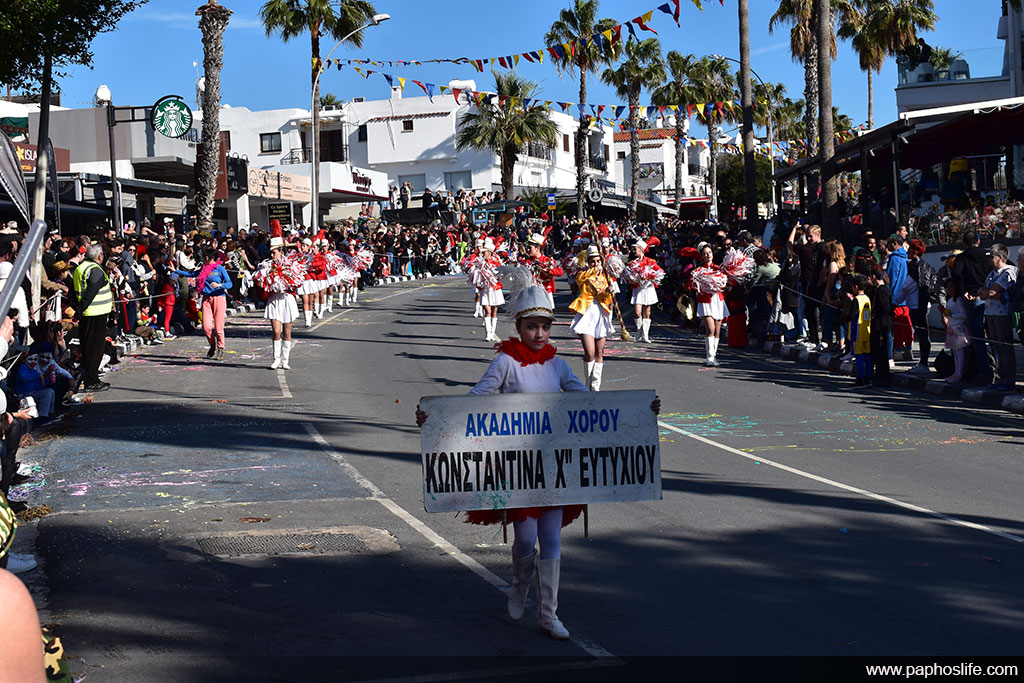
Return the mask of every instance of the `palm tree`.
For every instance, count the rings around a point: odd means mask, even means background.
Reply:
[[[513,196],[513,170],[520,150],[530,142],[539,142],[551,147],[555,145],[558,129],[545,108],[539,106],[525,107],[525,99],[537,99],[538,85],[511,73],[495,73],[497,95],[482,101],[475,110],[471,110],[460,118],[458,131],[456,135],[456,148],[461,151],[467,149],[490,150],[499,155],[501,170],[502,196],[508,198]]]
[[[731,107],[717,107],[715,103],[734,102],[737,96],[737,81],[726,60],[716,57],[704,57],[695,64],[693,78],[700,118],[706,123],[709,137],[710,165],[710,179],[713,215],[718,218],[717,183],[717,161],[720,127],[723,123],[736,121]]]
[[[220,104],[220,74],[223,64],[223,35],[232,11],[218,4],[217,0],[211,0],[197,9],[203,45],[205,88],[202,104],[203,117],[201,134],[202,152],[196,202],[199,227],[205,230],[212,226],[219,164],[220,136],[219,116]]]
[[[587,168],[589,160],[587,138],[589,126],[583,110],[587,95],[586,82],[587,72],[596,73],[601,65],[609,63],[614,56],[614,49],[602,42],[593,41],[593,35],[614,28],[618,23],[611,19],[597,19],[599,0],[572,0],[572,7],[560,10],[559,17],[551,26],[545,37],[547,47],[560,48],[563,44],[572,43],[573,51],[556,60],[559,68],[578,69],[580,85],[579,90],[580,114],[575,146],[577,181],[577,218],[583,218],[586,192]]]
[[[867,73],[868,87],[868,127],[873,129],[873,73],[880,72],[887,58],[904,51],[916,43],[919,30],[932,30],[937,19],[933,9],[933,0],[853,0],[844,8],[838,33],[839,38],[848,39],[858,56],[861,69]]]
[[[755,220],[758,216],[758,207],[756,185],[756,174],[754,154],[753,113],[753,101],[751,83],[749,19],[748,0],[738,0],[739,41],[740,59],[739,86],[742,109],[742,126],[745,202],[745,218]]]
[[[342,103],[333,93],[327,93],[319,98],[320,106],[321,109],[335,108],[339,107]]]
[[[285,42],[309,32],[311,47],[311,69],[312,102],[319,102],[319,84],[317,78],[320,68],[320,38],[327,35],[338,41],[348,35],[346,42],[354,47],[362,47],[362,33],[354,31],[371,20],[376,13],[375,7],[367,0],[266,0],[260,11],[260,18],[268,36],[278,33]],[[320,141],[312,139],[312,131],[318,130],[319,108],[313,106],[310,147]],[[313,187],[319,187],[319,168],[313,168]],[[315,226],[319,221],[315,215],[312,219]]]
[[[692,54],[683,55],[676,51],[670,51],[666,57],[669,79],[652,92],[652,103],[656,105],[676,107],[674,144],[675,142],[675,187],[674,198],[677,209],[681,216],[683,191],[682,180],[683,160],[687,130],[685,126],[685,105],[697,103],[701,99],[697,94],[698,89],[694,81],[695,67],[699,60]]]
[[[635,220],[638,195],[640,158],[639,149],[639,137],[636,126],[641,92],[645,88],[653,88],[663,82],[666,76],[665,63],[662,58],[660,42],[655,38],[649,38],[642,41],[627,40],[624,50],[624,60],[616,67],[608,67],[601,76],[602,81],[614,87],[618,97],[626,99],[629,107],[630,144],[631,162],[630,204],[628,217],[631,222]]]
[[[821,59],[818,68],[819,86],[818,93],[819,97],[818,104],[820,144],[820,163],[822,209],[821,224],[823,236],[838,237],[838,217],[836,213],[838,202],[838,193],[837,180],[831,169],[834,152],[834,124],[832,102],[831,58]],[[819,56],[826,52],[831,41],[835,41],[835,32],[830,0],[818,0],[817,12],[818,30],[817,36]]]

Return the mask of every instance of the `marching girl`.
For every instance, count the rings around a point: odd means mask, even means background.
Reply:
[[[473,511],[467,513],[465,521],[477,524],[496,524],[506,519],[512,521],[514,532],[512,551],[512,579],[507,601],[507,611],[511,619],[520,620],[525,612],[525,602],[532,582],[536,582],[539,626],[554,639],[569,639],[569,633],[557,616],[560,569],[560,531],[583,512],[583,505],[560,506]],[[554,312],[548,305],[547,292],[539,286],[530,285],[511,298],[511,308],[519,338],[512,337],[498,346],[498,354],[480,380],[470,391],[471,395],[506,393],[546,393],[587,390],[563,359],[556,355],[557,349],[549,344]],[[429,416],[417,407],[416,424],[422,428]],[[530,281],[532,274],[524,273],[511,279]],[[656,398],[650,408],[656,413],[660,412],[660,401]]]
[[[327,264],[327,286],[325,290],[325,303],[327,312],[333,312],[334,298],[334,293],[340,289],[340,276],[339,272],[340,260],[340,256],[328,238],[325,242],[326,249],[324,254]]]
[[[480,256],[484,243],[484,239],[477,239],[475,243],[475,248],[467,253],[460,263],[463,273],[470,273],[474,265],[474,263]],[[474,313],[475,318],[483,316],[483,309],[480,300],[480,292],[474,286],[474,304],[475,308]]]
[[[291,335],[293,321],[298,318],[299,313],[294,292],[306,282],[300,254],[295,254],[290,257],[285,256],[283,239],[279,233],[271,238],[270,245],[271,258],[260,263],[254,275],[254,282],[267,294],[267,302],[264,317],[272,322],[274,359],[270,369],[290,369],[289,361],[292,344]]]
[[[314,254],[311,264],[315,279],[316,287],[314,310],[317,319],[322,319],[327,308],[326,303],[326,291],[328,287],[328,263],[326,255],[328,245],[323,236],[324,232],[322,231],[315,242]]]
[[[530,267],[534,276],[534,283],[543,288],[547,294],[549,303],[552,310],[554,309],[554,302],[553,295],[556,290],[555,278],[563,275],[563,270],[554,259],[544,255],[542,251],[545,241],[545,236],[534,233],[527,239],[528,251],[524,263]]]
[[[470,281],[477,291],[484,316],[484,325],[487,333],[485,341],[501,341],[496,332],[498,307],[506,302],[502,290],[502,284],[497,273],[497,269],[502,263],[495,254],[495,244],[491,238],[486,238],[480,256],[472,262],[470,273]]]
[[[579,293],[578,297],[568,307],[576,313],[570,331],[580,336],[583,348],[587,388],[592,391],[600,391],[603,369],[603,354],[606,338],[615,331],[611,320],[612,302],[611,284],[602,264],[602,259],[599,249],[595,246],[590,246],[585,253],[587,261],[587,268],[578,273],[576,277]]]
[[[728,282],[728,278],[721,268],[713,263],[714,253],[709,243],[701,242],[697,247],[702,263],[691,272],[691,283],[697,294],[697,315],[703,322],[705,335],[706,355],[705,367],[717,367],[721,364],[716,359],[718,345],[725,308],[724,301],[724,291]]]
[[[644,342],[651,343],[649,336],[651,321],[651,307],[658,302],[656,287],[660,284],[665,275],[664,271],[655,260],[645,256],[649,244],[639,239],[633,246],[634,258],[627,267],[626,272],[632,291],[631,301],[634,305],[637,328],[639,335]]]
[[[310,238],[305,238],[300,242],[297,256],[298,262],[305,268],[304,280],[298,290],[298,294],[301,296],[305,321],[305,327],[311,327],[316,299],[317,278],[312,263],[315,256],[313,252],[314,244]]]

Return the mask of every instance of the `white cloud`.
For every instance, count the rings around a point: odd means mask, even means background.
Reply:
[[[135,22],[158,23],[169,27],[178,29],[197,30],[199,17],[192,13],[174,12],[140,11],[129,15],[126,19]],[[235,29],[263,29],[262,24],[258,18],[235,15],[230,18],[228,25],[228,30]]]
[[[778,43],[761,47],[751,50],[751,55],[757,55],[776,51],[788,48],[790,43],[784,42]]]

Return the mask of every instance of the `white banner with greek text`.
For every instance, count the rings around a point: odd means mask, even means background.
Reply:
[[[655,397],[654,391],[612,391],[424,397],[419,404],[428,417],[421,430],[421,445],[425,510],[431,512],[496,509],[662,499],[657,416],[649,408]]]

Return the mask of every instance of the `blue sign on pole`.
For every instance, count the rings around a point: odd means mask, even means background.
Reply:
[[[556,205],[555,194],[551,193],[547,194],[548,208],[550,209],[554,209]]]

